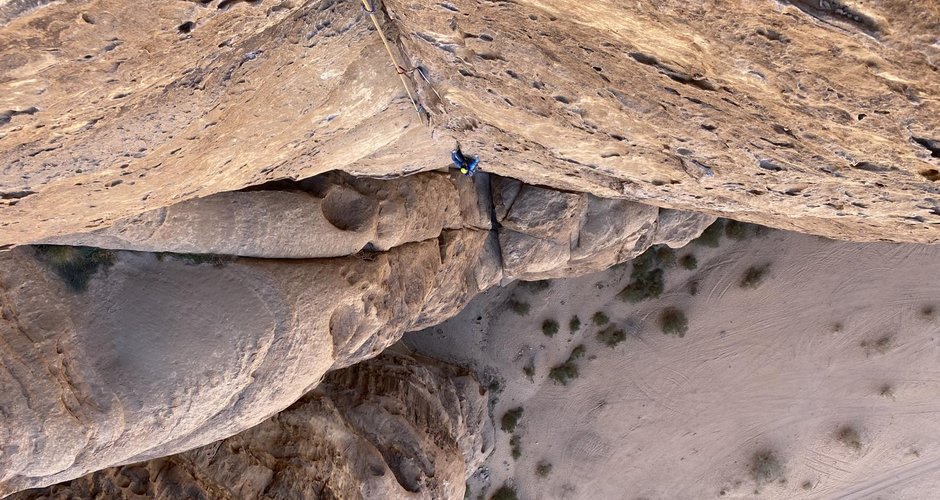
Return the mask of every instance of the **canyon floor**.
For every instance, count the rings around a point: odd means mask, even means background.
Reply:
[[[930,278],[940,271],[940,246],[837,242],[813,236],[736,225],[712,247],[698,242],[676,251],[677,266],[662,258],[666,284],[660,298],[633,303],[616,296],[631,280],[631,264],[580,277],[492,289],[472,300],[461,314],[436,327],[406,335],[404,342],[425,354],[473,367],[498,395],[493,410],[498,430],[495,452],[469,480],[468,498],[490,498],[502,485],[515,489],[519,498],[597,499],[762,498],[926,498],[940,486],[940,348],[940,286]],[[669,306],[685,313],[689,325],[683,336],[662,334],[659,315]],[[765,270],[762,275],[743,282],[750,268]],[[599,326],[592,320],[599,311],[611,323]],[[571,332],[571,320],[577,315],[581,328]],[[687,255],[694,255],[698,266],[692,267]]]

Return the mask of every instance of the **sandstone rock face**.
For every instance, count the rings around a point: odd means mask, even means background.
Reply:
[[[480,465],[493,446],[493,430],[487,412],[487,394],[474,379],[461,369],[430,360],[388,351],[376,358],[329,374],[317,388],[287,410],[238,435],[210,445],[173,456],[104,470],[52,487],[20,493],[11,497],[19,499],[62,498],[199,498],[210,499],[275,498],[371,499],[376,498],[429,499],[462,498],[465,478]]]
[[[478,176],[473,179],[425,172],[394,181],[363,180],[331,175],[305,180],[303,190],[268,188],[194,200],[166,210],[163,224],[120,223],[114,227],[61,239],[74,244],[125,245],[135,249],[192,251],[196,254],[148,253],[63,246],[20,247],[0,254],[0,347],[4,418],[0,464],[0,494],[53,483],[109,466],[154,458],[201,446],[249,428],[293,403],[318,384],[324,374],[376,356],[406,332],[430,326],[456,314],[478,293],[506,280],[593,272],[643,252],[651,243],[683,241],[704,228],[710,217],[685,215],[631,202],[550,190],[496,177]],[[304,196],[296,211],[307,215],[249,217],[267,202]],[[311,257],[331,248],[306,235],[312,227],[349,254],[333,258],[277,259],[272,256]],[[261,241],[242,246],[231,234],[261,234],[284,247]],[[265,259],[206,256],[219,248],[242,251]],[[327,218],[324,203],[345,204]],[[339,217],[366,222],[344,226]],[[540,244],[549,244],[555,253],[540,252]],[[224,210],[233,199],[240,210]],[[551,217],[562,206],[566,217]],[[327,202],[334,193],[343,200]],[[490,230],[491,214],[498,226]]]
[[[938,240],[940,162],[938,9],[901,0],[780,1],[689,4],[679,0],[622,3],[599,0],[500,4],[455,0],[442,3],[389,0],[379,7],[380,36],[357,2],[247,2],[226,0],[132,4],[115,0],[64,2],[6,0],[0,22],[0,244],[21,244],[99,228],[179,203],[281,179],[302,179],[333,170],[378,177],[445,167],[456,139],[469,153],[481,156],[483,169],[537,185],[702,212],[845,239],[931,242]],[[422,112],[416,113],[381,42],[382,35],[390,42]]]
[[[181,203],[122,220],[107,228],[45,239],[40,243],[90,246],[102,248],[185,253],[206,253],[271,258],[319,258],[352,255],[365,248],[383,251],[408,243],[435,238],[444,230],[469,228],[487,230],[490,226],[487,207],[480,204],[475,186],[469,178],[453,174],[428,173],[395,180],[358,179],[336,173],[319,176],[297,183],[276,184],[269,189],[258,189],[245,192],[227,192]]]
[[[675,211],[618,199],[599,198],[590,194],[567,193],[523,184],[516,180],[494,177],[493,195],[495,215],[500,225],[498,231],[505,278],[530,280],[573,276],[601,270],[640,254],[654,244],[667,244],[674,247],[682,246],[702,232],[716,218],[704,214]]]

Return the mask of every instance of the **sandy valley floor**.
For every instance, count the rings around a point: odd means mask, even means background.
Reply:
[[[408,344],[437,357],[473,364],[487,379],[501,381],[495,411],[497,419],[510,409],[524,409],[513,433],[498,431],[497,451],[472,480],[474,499],[486,483],[486,499],[502,484],[512,485],[522,499],[872,498],[897,499],[929,498],[940,493],[940,278],[940,246],[841,243],[798,234],[771,232],[738,240],[723,237],[717,249],[695,244],[676,252],[679,258],[692,252],[699,263],[693,271],[678,265],[666,271],[666,287],[660,298],[634,304],[617,299],[616,295],[630,280],[630,265],[579,278],[553,281],[547,289],[514,285],[479,296],[456,319],[406,338]],[[669,305],[681,309],[688,316],[688,331],[683,337],[662,334],[658,322],[661,310]],[[591,318],[599,310],[626,333],[626,340],[611,348],[600,341]],[[550,369],[563,363],[580,343],[585,355],[573,361],[579,375],[564,386],[549,378]],[[756,289],[739,286],[748,267],[770,265]],[[542,333],[542,323],[554,318],[561,328],[552,338]],[[577,314],[581,328],[571,334],[568,321]],[[515,461],[510,454],[512,434],[521,453]],[[529,313],[519,314],[508,305],[530,304]],[[535,368],[530,381],[523,368]]]

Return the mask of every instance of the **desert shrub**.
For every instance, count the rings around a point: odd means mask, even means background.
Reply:
[[[656,260],[662,269],[670,269],[675,267],[677,263],[676,251],[667,245],[657,245],[651,248],[654,249]]]
[[[563,385],[567,385],[572,380],[576,379],[579,375],[579,371],[577,365],[569,360],[561,364],[550,369],[549,376],[554,382]]]
[[[514,488],[505,484],[496,490],[490,498],[490,500],[518,500],[517,494]]]
[[[664,245],[657,245],[651,247],[645,252],[633,260],[633,267],[631,271],[630,281],[627,285],[617,296],[622,300],[635,303],[652,298],[660,297],[664,289],[665,270],[675,267],[677,260],[674,250]]]
[[[585,352],[585,347],[580,344],[574,348],[569,356],[568,360],[571,361],[581,358]]]
[[[555,335],[559,330],[559,326],[558,322],[552,319],[545,319],[542,324],[542,331],[545,336],[551,337]]]
[[[519,286],[520,286],[529,292],[534,294],[542,292],[548,290],[551,286],[550,280],[539,280],[537,281],[524,281],[520,282]]]
[[[581,322],[578,316],[576,315],[575,315],[570,319],[569,324],[569,328],[571,332],[572,333],[573,333],[579,330],[581,326]]]
[[[762,283],[769,268],[769,265],[765,265],[759,266],[752,266],[747,269],[739,282],[739,286],[743,288],[757,288]]]
[[[517,461],[521,456],[521,437],[518,435],[513,435],[510,439],[510,446],[512,458]]]
[[[759,486],[763,484],[770,483],[785,478],[783,466],[780,463],[773,451],[766,450],[758,452],[752,457],[750,469],[751,475],[754,480]]]
[[[678,335],[680,338],[684,336],[688,329],[688,321],[685,315],[681,310],[671,307],[663,310],[660,315],[659,320],[661,331],[665,334]]]
[[[688,270],[693,270],[697,268],[697,258],[692,254],[685,254],[680,260],[680,265],[684,268]]]
[[[921,308],[920,313],[921,317],[928,320],[932,320],[934,318],[936,311],[934,305],[926,305]]]
[[[600,326],[606,325],[609,321],[609,317],[603,312],[599,311],[592,316],[592,321],[595,325]]]
[[[890,335],[885,335],[874,341],[865,340],[860,343],[861,347],[865,348],[870,353],[872,350],[881,354],[885,354],[891,349],[893,340]]]
[[[598,338],[605,344],[610,347],[614,347],[626,339],[626,334],[623,329],[618,328],[614,325],[609,325],[608,327],[602,330],[597,333]]]
[[[530,304],[526,302],[519,300],[512,296],[507,302],[508,308],[518,315],[523,316],[528,315],[530,310]]]
[[[664,290],[664,271],[658,268],[634,277],[628,285],[618,293],[617,297],[622,300],[634,303],[653,298],[658,298]]]
[[[51,268],[56,275],[74,292],[83,292],[92,278],[98,271],[111,267],[115,261],[115,255],[113,251],[94,247],[50,245],[36,245],[32,247],[38,260]]]
[[[692,242],[694,244],[714,248],[720,246],[721,237],[724,226],[724,219],[717,219],[716,221],[703,231],[701,235]]]
[[[530,381],[532,381],[535,373],[534,359],[530,358],[526,364],[523,368],[523,372]]]
[[[511,433],[515,430],[524,412],[522,407],[516,407],[505,412],[501,419],[501,428],[504,432]]]
[[[569,382],[579,376],[579,372],[578,367],[575,361],[584,356],[585,350],[584,345],[579,345],[574,348],[565,362],[550,369],[549,376],[554,382],[563,385],[568,385]]]
[[[544,460],[538,462],[535,471],[537,476],[541,478],[546,478],[551,474],[552,468],[552,464]]]
[[[836,438],[840,443],[849,448],[851,448],[857,451],[862,448],[861,439],[857,430],[851,426],[843,426],[836,432]]]
[[[891,385],[887,384],[883,384],[879,390],[879,394],[883,397],[888,398],[892,398],[893,400],[894,395],[894,391]]]

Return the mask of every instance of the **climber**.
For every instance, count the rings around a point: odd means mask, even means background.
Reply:
[[[479,162],[479,158],[464,155],[461,151],[459,143],[452,152],[452,160],[456,168],[458,168],[461,173],[468,176],[472,176],[475,172]]]

